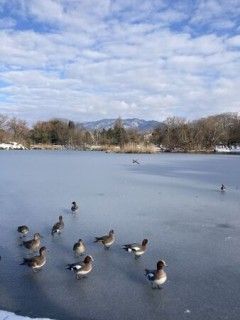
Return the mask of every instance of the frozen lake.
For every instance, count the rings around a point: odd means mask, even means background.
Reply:
[[[111,318],[116,319],[160,320],[205,319],[211,320],[239,319],[240,305],[240,157],[228,155],[192,155],[186,154],[126,155],[84,152],[10,151],[0,153],[0,254],[3,258],[0,262],[0,309],[11,311],[25,316],[59,319],[68,319],[105,320]],[[20,224],[27,224],[30,228],[29,239],[34,232],[40,232],[44,237],[41,241],[48,249],[46,266],[39,273],[34,273],[26,267],[18,265],[27,253],[20,243],[16,229]],[[80,238],[84,239],[88,253],[94,257],[94,269],[88,278],[77,281],[72,273],[64,268],[66,264],[77,261],[73,256],[72,245]],[[144,275],[144,268],[155,268],[156,262],[162,258],[168,263],[168,280],[163,290],[152,290]],[[149,247],[144,256],[138,260],[121,249],[121,244],[140,241],[144,238],[149,238]],[[93,243],[94,237],[107,233],[110,229],[114,229],[116,234],[116,244],[108,251],[104,250],[101,245]],[[51,227],[58,219],[59,214],[63,215],[65,228],[61,236],[52,237],[50,233]],[[80,212],[75,217],[69,210],[71,202],[75,200],[80,206]],[[227,191],[222,193],[218,190],[222,182],[227,186]],[[134,156],[140,161],[140,165],[132,164]]]

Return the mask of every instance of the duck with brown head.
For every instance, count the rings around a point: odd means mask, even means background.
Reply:
[[[133,252],[135,256],[135,258],[138,258],[144,254],[147,248],[148,240],[149,239],[144,239],[141,244],[135,243],[123,245],[123,249],[128,252]]]
[[[86,256],[84,260],[76,263],[70,264],[67,265],[67,269],[72,271],[76,274],[76,278],[79,279],[83,278],[84,277],[91,272],[93,267],[92,264],[93,260],[92,256],[88,255],[89,256]]]
[[[157,269],[155,270],[151,270],[145,269],[145,275],[148,281],[150,281],[152,285],[152,288],[156,288],[160,289],[162,288],[161,286],[165,283],[167,279],[167,275],[165,271],[164,272],[164,267],[167,267],[167,265],[165,261],[163,260],[159,260],[157,263]]]

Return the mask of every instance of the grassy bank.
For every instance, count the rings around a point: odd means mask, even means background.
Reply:
[[[128,143],[130,144],[126,144],[123,146],[122,147],[113,145],[91,146],[90,149],[93,150],[100,151],[104,151],[108,153],[135,153],[133,154],[139,153],[143,153],[150,154],[159,152],[160,150],[158,147],[152,144],[144,145],[146,144],[136,144]]]

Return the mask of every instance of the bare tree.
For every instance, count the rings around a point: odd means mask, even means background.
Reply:
[[[0,142],[4,142],[7,138],[7,127],[8,117],[2,114],[0,114]]]
[[[18,119],[14,118],[8,120],[7,123],[7,130],[12,140],[21,143],[26,143],[28,142],[29,134],[29,129],[27,125],[26,121]]]

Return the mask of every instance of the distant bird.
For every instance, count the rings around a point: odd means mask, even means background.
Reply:
[[[46,261],[46,247],[41,247],[39,251],[39,255],[31,258],[24,258],[24,261],[20,264],[22,265],[26,265],[31,268],[35,271],[41,268],[45,265]]]
[[[147,239],[144,239],[141,244],[136,243],[123,245],[123,249],[127,251],[128,252],[133,252],[135,256],[135,258],[137,258],[144,254],[146,250],[148,241]]]
[[[26,248],[30,250],[37,251],[35,250],[39,249],[41,241],[40,242],[41,235],[39,233],[35,233],[33,239],[27,241],[23,241],[22,245]]]
[[[57,234],[61,233],[61,231],[64,227],[63,217],[61,216],[59,216],[59,221],[53,225],[51,233],[53,236],[55,233],[59,233]]]
[[[76,276],[77,279],[81,279],[80,278],[85,276],[92,271],[92,262],[94,261],[92,257],[93,256],[86,256],[84,260],[76,263],[70,264],[67,265],[67,269],[75,272]]]
[[[17,230],[19,234],[20,233],[24,238],[26,236],[29,231],[29,228],[25,225],[21,225],[23,226],[18,226]]]
[[[134,164],[140,164],[137,159],[133,159],[132,162]]]
[[[226,188],[222,183],[220,190],[221,188],[221,191],[225,191],[226,189]]]
[[[71,209],[72,213],[76,213],[77,212],[79,208],[76,202],[74,200],[72,203]]]
[[[95,241],[93,242],[99,242],[103,244],[106,249],[109,249],[111,246],[115,241],[115,239],[114,230],[110,230],[108,235],[106,235],[99,237],[95,237]]]
[[[76,255],[83,255],[85,253],[86,249],[84,244],[81,238],[80,240],[79,238],[78,242],[75,243],[73,247],[73,250]]]
[[[161,287],[161,285],[165,283],[167,279],[167,275],[165,271],[162,269],[167,265],[164,260],[159,260],[157,263],[157,270],[151,270],[145,269],[145,275],[147,278],[147,280],[151,282],[152,286],[152,288],[156,288],[156,286],[159,290]]]

